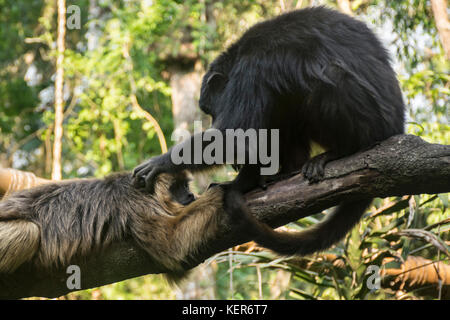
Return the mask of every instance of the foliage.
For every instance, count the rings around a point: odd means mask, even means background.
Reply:
[[[445,58],[438,36],[429,0],[411,0],[393,1],[384,0],[368,2],[372,4],[366,7],[365,13],[372,22],[391,34],[389,49],[396,58],[397,71],[399,76],[409,109],[409,116],[411,120],[420,122],[437,121],[443,123],[448,123],[448,102],[450,77],[449,73],[450,67],[450,61]]]
[[[131,98],[135,95],[141,107],[157,119],[170,145],[170,135],[173,129],[171,96],[172,90],[167,76],[175,63],[189,69],[193,61],[199,61],[204,70],[216,55],[256,22],[281,13],[280,0],[250,0],[186,0],[113,0],[77,1],[67,0],[67,6],[76,5],[81,9],[81,29],[68,29],[66,34],[65,71],[65,102],[63,150],[63,177],[103,176],[113,171],[128,170],[147,158],[160,153],[160,146],[153,127],[132,107]],[[435,247],[420,240],[392,235],[393,231],[409,228],[424,228],[449,217],[448,195],[422,195],[411,198],[377,199],[369,212],[378,214],[366,218],[342,243],[323,254],[310,257],[306,260],[280,259],[267,252],[233,253],[233,266],[230,270],[228,253],[223,253],[210,261],[216,272],[216,297],[221,298],[248,299],[261,298],[318,299],[374,299],[395,298],[398,293],[391,288],[370,292],[365,285],[370,264],[380,264],[383,257],[405,258],[414,253],[432,260],[445,259]],[[0,0],[0,165],[29,170],[41,176],[50,176],[53,122],[53,89],[55,66],[56,12],[55,0]],[[368,23],[381,35],[394,58],[394,65],[399,77],[408,107],[408,132],[436,143],[448,144],[450,140],[448,101],[450,77],[450,62],[444,57],[428,0],[355,0],[351,2],[356,17]],[[66,296],[71,299],[91,299],[174,298],[175,294],[159,278],[150,276],[131,280]],[[432,231],[443,240],[448,241],[448,224]],[[302,228],[317,220],[313,216],[291,225],[295,228]],[[305,1],[300,4],[325,4],[335,6],[337,1]],[[419,292],[408,292],[408,298],[423,297]],[[324,259],[327,253],[337,257],[332,261]],[[412,198],[415,203],[414,215],[411,208]],[[216,180],[226,177],[226,173],[221,173]],[[388,203],[393,208],[383,210]],[[230,288],[230,275],[234,284]]]

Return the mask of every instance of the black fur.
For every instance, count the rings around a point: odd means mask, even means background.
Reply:
[[[311,181],[319,179],[327,162],[352,154],[388,137],[404,132],[404,104],[400,88],[386,51],[373,33],[365,24],[351,17],[323,7],[313,7],[291,12],[255,25],[213,62],[203,79],[199,108],[213,117],[213,127],[223,131],[230,128],[280,129],[280,155],[281,173],[286,173],[303,168],[303,174]],[[340,239],[359,219],[370,202],[370,198],[357,203],[347,203],[337,209],[332,218],[318,230],[328,235],[327,241],[310,241],[311,250],[321,250]],[[192,171],[204,170],[207,164],[176,166],[170,162],[170,153],[152,159],[135,169],[134,176],[145,178],[147,187],[151,190],[155,177],[162,172],[172,172],[188,168]],[[230,188],[245,192],[259,184],[258,167],[245,165]],[[310,159],[310,144],[313,140],[328,150],[324,155]],[[349,219],[348,223],[332,224],[340,219]],[[291,248],[297,247],[293,238]],[[293,249],[289,253],[297,252]]]
[[[321,7],[315,7],[288,13],[253,26],[235,43],[212,63],[208,72],[203,79],[200,108],[213,116],[213,127],[220,129],[233,128],[280,128],[280,156],[282,167],[290,168],[293,161],[297,161],[301,167],[309,157],[311,139],[340,156],[348,155],[394,135],[404,133],[404,105],[400,89],[386,51],[371,31],[362,23],[346,15]],[[213,78],[206,82],[213,73]]]

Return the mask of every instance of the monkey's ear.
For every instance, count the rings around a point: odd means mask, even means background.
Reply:
[[[210,88],[215,89],[221,88],[225,85],[226,81],[226,76],[223,74],[219,72],[215,72],[214,70],[208,77],[206,81],[207,84]]]

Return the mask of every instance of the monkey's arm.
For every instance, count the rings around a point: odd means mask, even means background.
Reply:
[[[153,258],[165,267],[171,278],[177,278],[181,276],[189,269],[196,265],[196,254],[207,247],[208,243],[213,239],[220,228],[220,224],[223,217],[222,212],[223,196],[221,187],[215,187],[209,189],[196,200],[184,207],[174,216],[162,216],[158,219],[153,216],[150,222],[142,221],[139,224],[140,232],[136,233],[137,240],[140,244],[149,254]],[[169,202],[163,206],[170,206]]]
[[[203,161],[203,149],[212,142],[204,140],[205,131],[194,135],[169,149],[167,153],[153,157],[135,168],[133,171],[134,184],[140,187],[144,186],[150,193],[154,193],[154,186],[157,176],[162,173],[172,173],[179,172],[186,169],[192,172],[203,170],[210,166]]]
[[[331,162],[325,169],[324,179],[315,184],[310,184],[300,175],[275,183],[265,191],[248,193],[246,202],[255,218],[274,227],[280,226],[303,217],[314,214],[339,203],[344,199],[348,200],[357,199],[362,195],[372,197],[385,197],[428,193],[432,194],[450,192],[450,146],[427,143],[418,137],[410,135],[399,135],[386,140],[370,150],[358,153],[346,158]],[[87,289],[151,273],[161,273],[169,271],[131,240],[113,244],[110,248],[79,263],[81,274],[81,289]],[[64,267],[48,273],[39,272],[29,265],[25,265],[11,275],[0,275],[0,298],[14,298],[34,296],[56,297],[75,290],[67,288],[66,281],[71,274],[67,274]],[[208,243],[192,255],[193,261],[188,263],[193,267],[208,258],[230,247],[246,242],[250,239],[241,228],[237,229],[226,219],[219,221],[220,229]]]
[[[226,163],[230,164],[234,164],[237,158],[245,158],[249,151],[248,145],[240,146],[233,139],[232,144],[227,144],[227,139],[224,129],[209,129],[205,131],[194,135],[173,147],[166,153],[152,158],[138,166],[133,170],[134,184],[140,187],[144,186],[150,193],[154,193],[154,186],[157,176],[162,173],[173,173],[188,170],[192,172],[198,172],[216,166],[222,165]],[[243,187],[240,191],[245,192],[258,185],[259,170],[257,165],[253,166],[246,166],[241,178],[236,181],[235,185]],[[203,154],[206,148],[216,142],[215,139],[221,139],[217,145],[221,148],[220,152],[224,157],[230,153],[230,149],[233,148],[233,158],[228,158],[218,159],[220,163],[216,163],[214,159],[208,159],[208,155]],[[249,184],[244,187],[243,183]]]
[[[167,248],[170,253],[169,258],[182,266],[184,270],[189,269],[196,265],[197,253],[204,251],[209,251],[208,247],[225,223],[226,218],[223,214],[223,193],[221,187],[215,187],[208,190],[194,202],[187,206],[183,214],[175,218],[171,223],[171,234]]]

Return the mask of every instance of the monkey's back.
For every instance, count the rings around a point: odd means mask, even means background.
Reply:
[[[257,24],[244,33],[242,37],[212,63],[211,68],[226,74],[229,80],[219,105],[228,109],[227,116],[218,117],[218,127],[268,128],[280,128],[281,141],[295,137],[308,137],[303,140],[314,140],[328,149],[333,147],[350,153],[396,134],[404,133],[404,104],[402,94],[387,52],[375,35],[364,23],[349,16],[324,7],[312,7],[287,13]]]
[[[50,267],[54,265],[67,263],[73,256],[86,256],[89,252],[103,248],[114,241],[123,239],[130,235],[129,226],[132,215],[145,215],[150,212],[154,201],[151,196],[141,192],[131,185],[131,175],[127,173],[112,175],[103,179],[79,179],[47,184],[14,193],[8,198],[0,203],[0,223],[6,225],[12,221],[28,222],[38,226],[39,238],[39,245],[35,258],[38,265]],[[147,221],[152,218],[149,213]]]

